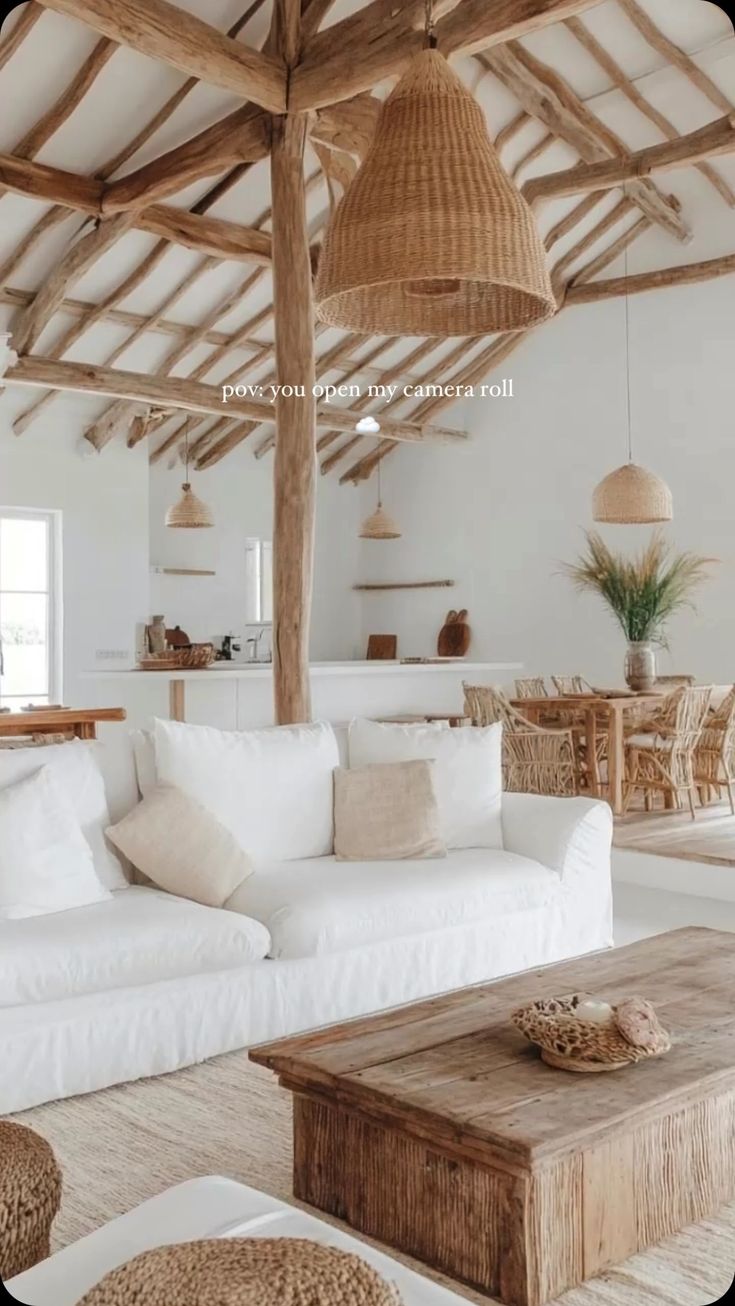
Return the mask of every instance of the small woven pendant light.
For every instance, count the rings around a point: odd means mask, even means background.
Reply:
[[[626,291],[625,301],[626,376],[627,402],[628,462],[608,475],[598,484],[593,493],[593,518],[595,522],[611,524],[647,524],[667,522],[673,519],[673,499],[669,486],[654,473],[634,463],[632,445],[632,416],[631,399],[629,297]],[[626,247],[625,258],[625,276],[627,284],[628,260]]]
[[[181,528],[196,529],[213,527],[214,523],[210,508],[192,491],[189,479],[189,429],[190,421],[187,420],[185,431],[185,447],[186,479],[182,486],[182,495],[176,504],[167,510],[165,520],[165,525],[170,528]]]
[[[490,140],[483,110],[434,45],[430,5],[427,0],[427,48],[417,55],[381,109],[372,145],[332,218],[321,252],[315,294],[318,319],[334,326],[361,333],[450,337],[526,329],[546,320],[558,311],[546,264],[546,255],[531,209],[504,170]]]
[[[364,521],[359,532],[359,538],[379,540],[396,539],[401,538],[401,531],[394,520],[385,510],[382,505],[381,494],[381,472],[380,463],[378,463],[378,500],[376,508]]]

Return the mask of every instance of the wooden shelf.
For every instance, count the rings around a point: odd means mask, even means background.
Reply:
[[[184,576],[215,576],[217,571],[188,568],[181,568],[158,566],[153,565],[150,569],[152,573],[157,574]]]
[[[405,582],[363,583],[354,585],[353,589],[357,591],[367,591],[408,590],[442,588],[449,588],[455,585],[454,580],[439,580],[435,581]]]

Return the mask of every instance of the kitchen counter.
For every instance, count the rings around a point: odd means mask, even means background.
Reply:
[[[521,663],[448,659],[434,662],[364,661],[313,662],[310,666],[315,717],[335,721],[349,720],[352,716],[422,713],[456,713],[462,709],[462,680],[475,679],[488,684],[512,679],[523,668]],[[141,702],[141,691],[159,683],[168,687],[168,714],[171,719],[241,728],[272,724],[272,663],[219,663],[208,669],[146,670],[129,669],[90,671],[84,674],[84,679],[119,685],[118,695],[132,720],[142,715],[127,698]],[[160,702],[152,709],[152,715],[161,715]],[[217,681],[225,692],[225,696],[217,693]],[[187,699],[192,698],[190,715]]]

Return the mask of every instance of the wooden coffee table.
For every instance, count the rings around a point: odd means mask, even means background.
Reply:
[[[275,1070],[294,1097],[294,1192],[297,1197],[350,1223],[353,1227],[513,1306],[537,1306],[715,1210],[735,1196],[735,934],[688,928],[624,948],[469,989],[254,1049],[252,1059]],[[508,1021],[509,1012],[529,999],[581,990],[597,993],[614,1002],[636,993],[652,999],[675,1041],[667,1057],[607,1074],[577,1075],[548,1067]]]

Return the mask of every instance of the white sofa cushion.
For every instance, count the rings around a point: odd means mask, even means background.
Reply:
[[[108,901],[54,915],[0,924],[0,1007],[55,1001],[74,996],[223,971],[261,960],[268,953],[270,941],[267,929],[258,921],[186,901],[153,889],[134,886],[112,895]]]
[[[448,849],[473,847],[502,848],[501,804],[502,800],[502,726],[498,723],[488,727],[450,729],[441,725],[402,725],[357,719],[350,724],[349,739],[350,767],[359,767],[372,763],[435,759],[434,784],[440,812],[442,834]]]
[[[495,918],[551,903],[561,892],[558,875],[539,863],[503,850],[467,849],[454,851],[446,860],[346,863],[331,857],[281,864],[249,878],[225,905],[232,912],[245,912],[267,926],[272,941],[271,956],[278,958],[310,957],[339,952],[388,940]]]
[[[339,751],[333,729],[326,723],[243,732],[229,731],[156,719],[155,726],[156,769],[159,783],[174,785],[201,803],[232,833],[257,867],[273,862],[327,855],[333,850],[333,771],[339,764]]]
[[[50,769],[44,765],[32,774],[0,790],[0,920],[16,920],[60,912],[108,899],[110,895],[100,882],[95,871],[91,849],[83,835],[69,797]]]
[[[84,835],[92,851],[96,873],[104,886],[110,889],[126,887],[127,881],[117,858],[106,844],[104,832],[110,821],[103,778],[97,762],[97,755],[101,746],[96,742],[75,741],[24,749],[0,750],[0,789],[34,773],[42,766],[48,766],[69,797]]]
[[[169,893],[212,907],[221,907],[245,878],[253,872],[252,863],[229,830],[197,801],[174,786],[161,785],[156,787],[118,823],[107,830],[108,838],[146,879]]]

